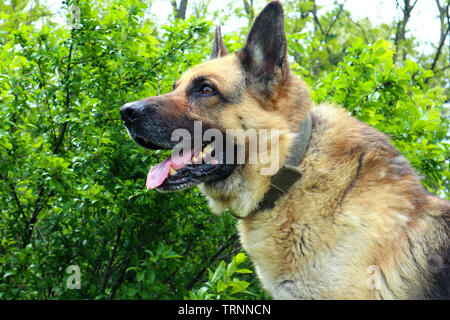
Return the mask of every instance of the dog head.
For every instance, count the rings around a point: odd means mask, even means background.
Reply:
[[[279,133],[279,160],[282,162],[287,153],[292,133],[297,131],[299,122],[304,118],[310,106],[308,91],[289,69],[287,54],[287,44],[284,26],[284,13],[279,1],[271,1],[256,18],[243,48],[234,54],[229,53],[223,41],[219,26],[216,30],[215,37],[209,60],[185,72],[174,84],[172,93],[128,103],[121,108],[121,116],[132,139],[141,146],[151,149],[173,149],[180,145],[180,140],[174,139],[174,131],[195,137],[176,155],[151,169],[147,182],[147,187],[165,191],[177,190],[203,183],[211,190],[216,189],[224,198],[226,189],[231,190],[235,175],[245,176],[248,181],[256,172],[259,164],[238,163],[236,156],[239,146],[238,135],[229,132],[245,133],[249,130],[276,129]],[[223,140],[206,133],[215,130],[223,135]],[[216,157],[211,161],[195,161],[209,155]],[[255,182],[269,184],[270,178]],[[244,158],[248,161],[249,151],[247,147]],[[245,136],[242,144],[246,145],[250,141]],[[182,134],[175,134],[179,138]],[[199,134],[202,138],[196,139]],[[234,155],[229,157],[231,151]]]

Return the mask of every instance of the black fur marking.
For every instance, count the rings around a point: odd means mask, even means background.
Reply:
[[[303,256],[305,256],[307,252],[307,249],[309,252],[309,249],[306,243],[308,240],[305,238],[307,237],[306,233],[307,229],[309,233],[310,230],[308,225],[304,225],[304,227],[301,234],[299,245],[300,254]]]
[[[434,271],[433,283],[431,289],[431,299],[437,299],[450,300],[450,246],[446,247],[448,248],[443,248],[440,254],[431,256],[429,262],[430,270]],[[444,220],[446,220],[447,230],[450,226],[449,215],[448,211],[444,213]]]

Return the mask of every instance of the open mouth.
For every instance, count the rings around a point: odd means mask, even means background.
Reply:
[[[156,189],[160,191],[175,191],[184,189],[206,182],[222,180],[226,178],[233,172],[236,167],[236,161],[230,164],[226,163],[226,153],[224,147],[218,148],[212,141],[211,143],[197,147],[186,148],[182,150],[173,150],[171,155],[166,159],[160,163],[152,167],[148,173],[147,178],[146,185],[148,189]],[[166,149],[151,142],[147,139],[140,137],[134,137],[134,140],[141,146],[151,149]],[[234,158],[236,155],[236,150],[234,150]]]

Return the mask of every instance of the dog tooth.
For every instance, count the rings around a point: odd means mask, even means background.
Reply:
[[[174,175],[175,175],[177,171],[172,167],[170,167],[169,171],[169,175],[173,176]]]

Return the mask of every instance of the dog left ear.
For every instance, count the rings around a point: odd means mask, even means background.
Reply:
[[[284,25],[284,12],[280,1],[271,1],[261,12],[256,18],[250,31],[244,48],[239,53],[241,63],[246,72],[254,78],[267,84],[270,80],[274,79],[276,72],[280,71],[283,79],[286,75],[288,70],[287,49],[287,43]]]
[[[215,36],[211,52],[210,58],[211,60],[213,59],[222,57],[228,55],[229,53],[226,47],[222,37],[221,31],[221,27],[217,24],[215,32]]]

